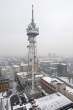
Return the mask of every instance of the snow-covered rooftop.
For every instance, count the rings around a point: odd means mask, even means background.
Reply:
[[[27,110],[28,110],[33,107],[31,105],[29,102],[28,104],[20,106],[20,105],[13,106],[13,110],[18,110],[20,108],[24,107],[25,109],[25,106]]]
[[[40,78],[44,76],[41,74],[38,75],[35,75],[36,78]]]
[[[49,77],[43,77],[42,79],[49,83],[53,80]]]
[[[46,63],[53,62],[51,61],[45,60],[41,60],[40,63],[42,62]]]
[[[67,83],[72,86],[73,86],[73,82],[72,79],[73,81],[72,77],[70,80],[69,77],[59,77],[59,78]]]
[[[20,72],[15,74],[18,74],[16,75],[23,77],[27,75],[27,72]]]
[[[73,95],[73,89],[71,87],[67,86],[66,85],[66,90],[71,94]]]
[[[28,64],[21,63],[20,67],[21,66],[28,66]]]
[[[62,63],[60,64],[64,65],[66,65],[68,64]]]
[[[46,77],[41,78],[48,83],[59,84],[57,83],[63,84],[65,83],[61,81],[56,78]]]
[[[58,92],[44,97],[43,98],[35,99],[36,105],[42,110],[55,110],[68,104],[72,103],[72,101],[71,101],[63,95]]]
[[[13,67],[18,68],[20,66],[18,65],[13,65]]]
[[[15,74],[17,74],[17,75],[23,78],[27,76],[28,75],[30,75],[26,72],[20,72]],[[35,74],[35,78],[42,78],[44,76],[41,74]],[[31,76],[31,73],[30,74]]]
[[[53,67],[52,67],[48,67],[48,69],[58,69]]]

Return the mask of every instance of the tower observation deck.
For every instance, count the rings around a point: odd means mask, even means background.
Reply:
[[[28,47],[28,66],[31,65],[32,68],[32,71],[31,72],[32,72],[32,92],[34,92],[34,89],[35,89],[35,84],[34,83],[35,82],[35,59],[36,59],[36,52],[35,51],[36,51],[36,38],[39,35],[39,28],[36,25],[34,21],[34,10],[33,9],[34,8],[32,4],[32,20],[31,20],[31,23],[28,25],[28,27],[27,27],[27,36],[28,36],[28,42],[30,43],[28,44],[27,48]],[[29,67],[28,68],[29,68]]]

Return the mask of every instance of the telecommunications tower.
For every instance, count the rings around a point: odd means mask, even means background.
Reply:
[[[34,12],[33,8],[34,8],[32,4],[32,18],[31,22],[28,26],[27,30],[27,34],[29,43],[27,47],[28,47],[28,59],[29,67],[31,64],[32,70],[32,90],[34,93],[35,86],[34,88],[35,76],[35,68],[36,54],[36,36],[39,35],[39,29],[40,28],[36,27],[35,21],[34,23]]]

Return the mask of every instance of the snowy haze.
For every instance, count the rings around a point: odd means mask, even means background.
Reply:
[[[31,20],[31,12],[32,2],[34,5],[34,15],[35,21],[39,26],[40,30],[40,34],[37,38],[38,44],[37,42],[38,47],[38,51],[37,49],[39,55],[48,55],[49,52],[55,53],[59,55],[69,56],[73,56],[73,18],[73,0],[0,0],[0,56],[5,56],[10,55],[23,56],[27,54],[27,48],[26,48],[28,44],[27,40],[26,29]]]

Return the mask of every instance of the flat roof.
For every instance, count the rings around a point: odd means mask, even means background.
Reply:
[[[59,108],[67,105],[73,102],[67,98],[63,95],[60,93],[58,92],[53,94],[37,99],[35,99],[35,102],[38,107],[42,110],[54,110],[59,109]]]
[[[28,75],[32,75],[32,73],[28,74],[27,72],[20,72],[15,74],[17,74],[17,75],[23,78],[27,76]],[[35,78],[42,78],[43,76],[43,74],[35,74]]]
[[[20,67],[21,66],[28,66],[28,64],[21,63]]]
[[[58,69],[53,67],[52,67],[48,67],[48,69]]]
[[[56,84],[60,83],[58,84],[63,84],[65,83],[61,81],[56,78],[46,77],[41,78],[48,83]]]
[[[58,77],[69,85],[73,87],[73,85],[72,81],[71,80],[70,82],[68,77]]]
[[[15,74],[19,75],[17,76],[26,76],[27,74],[27,72],[20,72]]]
[[[47,63],[51,62],[54,63],[52,61],[46,60],[41,60],[40,63],[44,62]]]
[[[17,110],[19,108],[26,107],[27,110],[28,110],[33,107],[32,106],[29,102],[28,104],[20,106],[20,105],[13,106],[13,110]]]
[[[40,78],[44,76],[41,74],[37,75],[36,73],[35,77],[38,78]]]
[[[58,63],[60,62],[56,63],[55,63],[54,62],[50,64],[55,64],[67,65],[66,63]]]
[[[21,66],[18,65],[13,65],[13,67],[17,68]]]
[[[69,93],[73,95],[73,88],[72,88],[68,86],[66,86],[66,89]]]

